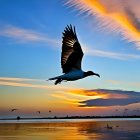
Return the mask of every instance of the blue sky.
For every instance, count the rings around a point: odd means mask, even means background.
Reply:
[[[75,26],[78,38],[85,53],[82,65],[84,71],[92,70],[100,74],[102,78],[93,77],[89,77],[78,81],[62,83],[62,87],[89,89],[113,89],[130,90],[140,92],[140,77],[139,73],[140,69],[140,51],[138,45],[129,41],[128,39],[122,39],[122,34],[115,31],[114,32],[102,28],[97,24],[100,23],[96,17],[92,15],[88,16],[85,12],[80,14],[79,9],[70,5],[72,4],[65,4],[67,0],[54,0],[50,1],[44,0],[12,0],[0,0],[0,70],[1,84],[0,99],[8,103],[12,93],[14,98],[13,102],[18,100],[18,91],[21,91],[20,99],[23,97],[22,93],[24,90],[25,101],[29,95],[32,101],[37,91],[35,91],[31,85],[24,85],[29,83],[33,85],[40,85],[53,87],[54,90],[53,82],[45,82],[45,79],[59,75],[62,73],[60,63],[61,49],[62,33],[66,25],[71,24]],[[41,89],[37,89],[40,96],[46,92],[47,92],[46,97],[54,101],[58,100],[50,97],[49,93],[53,92],[50,88],[45,91]],[[3,108],[0,108],[1,110],[6,109],[10,106],[3,105]],[[61,114],[61,106],[56,113]],[[35,105],[38,110],[37,99]],[[17,107],[25,107],[18,105],[17,102]],[[85,100],[80,99],[80,102]],[[20,83],[22,85],[16,85]]]

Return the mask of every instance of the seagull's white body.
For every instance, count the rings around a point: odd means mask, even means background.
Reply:
[[[85,77],[92,75],[96,75],[96,76],[100,77],[99,74],[97,74],[91,71],[86,72],[82,71],[81,66],[82,59],[84,54],[82,50],[81,46],[79,42],[76,34],[75,27],[73,29],[71,25],[66,27],[63,33],[62,47],[61,60],[61,65],[63,73],[65,73],[65,74],[52,78],[48,79],[51,80],[56,80],[55,83],[56,84],[61,83],[61,81],[72,81],[84,78]]]
[[[51,80],[60,79],[68,81],[72,81],[77,80],[83,78],[84,78],[84,72],[81,70],[72,70],[74,71],[70,71],[70,72],[56,77],[48,79]]]

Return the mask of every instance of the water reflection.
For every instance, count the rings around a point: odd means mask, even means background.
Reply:
[[[84,121],[80,122],[59,122],[39,123],[0,123],[0,140],[8,140],[6,139],[13,140],[63,140],[107,140],[111,139],[116,140],[120,140],[124,139],[131,140],[133,139],[138,140],[140,139],[140,121],[90,121]],[[112,129],[107,129],[106,126],[108,124],[114,128]]]

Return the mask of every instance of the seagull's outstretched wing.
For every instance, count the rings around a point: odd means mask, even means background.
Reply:
[[[63,73],[68,73],[70,71],[75,69],[76,70],[81,70],[81,63],[83,55],[83,51],[82,50],[76,34],[75,27],[73,29],[71,25],[66,27],[63,33],[62,47],[61,60],[61,64],[63,71]]]

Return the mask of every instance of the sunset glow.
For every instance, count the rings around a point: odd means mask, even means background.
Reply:
[[[117,110],[119,115],[122,115],[125,109],[128,108],[129,114],[136,115],[140,113],[132,110],[139,110],[140,102],[140,64],[139,66],[140,58],[140,1],[136,0],[107,0],[54,0],[50,1],[44,0],[38,0],[22,1],[16,0],[12,1],[8,0],[2,0],[0,3],[0,82],[0,118],[7,117],[14,117],[18,115],[22,116],[37,117],[47,117],[62,116],[115,115]],[[75,81],[69,81],[56,85],[48,79],[62,74],[61,63],[62,32],[64,32],[65,27],[70,24],[75,27],[77,36],[84,53],[82,64],[82,69],[86,71],[93,71],[100,74],[100,78],[95,76],[91,76]],[[9,111],[13,108],[17,108],[18,110],[11,112]],[[37,111],[41,111],[40,115]]]

